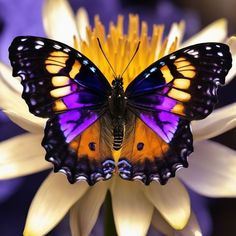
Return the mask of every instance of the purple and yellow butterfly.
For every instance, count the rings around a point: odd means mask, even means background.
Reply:
[[[15,38],[9,49],[11,64],[13,68],[13,75],[22,77],[23,96],[31,112],[36,116],[48,118],[42,145],[46,150],[46,159],[54,164],[54,171],[65,173],[70,183],[85,180],[92,186],[99,180],[110,179],[114,171],[118,171],[121,178],[128,180],[140,180],[147,185],[152,181],[158,181],[164,185],[169,178],[174,176],[177,169],[188,166],[187,158],[193,151],[193,141],[190,126],[191,121],[205,118],[211,113],[217,101],[217,90],[219,85],[223,85],[227,74],[231,67],[232,61],[228,46],[220,43],[203,43],[187,47],[173,53],[153,63],[136,77],[128,86],[126,90],[123,89],[123,78],[119,76],[114,78],[111,85],[98,68],[84,55],[72,48],[64,44],[53,40],[37,37],[26,36]],[[120,157],[118,161],[114,161],[113,150],[120,150]]]

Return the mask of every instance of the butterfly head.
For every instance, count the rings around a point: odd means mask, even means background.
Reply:
[[[123,91],[123,78],[120,76],[116,77],[115,78],[112,82],[112,85],[113,89],[116,88],[121,88]]]

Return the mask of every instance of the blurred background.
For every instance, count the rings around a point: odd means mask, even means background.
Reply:
[[[103,22],[108,28],[108,22],[112,20],[116,22],[117,14],[124,14],[127,21],[129,13],[138,13],[141,19],[146,21],[151,25],[154,23],[164,23],[166,26],[166,34],[172,22],[182,20],[186,20],[186,29],[185,40],[193,35],[205,26],[222,17],[226,18],[229,23],[229,34],[236,34],[236,16],[235,12],[236,6],[236,0],[206,0],[208,1],[166,0],[161,1],[155,0],[80,0],[71,0],[69,1],[75,12],[79,7],[83,6],[87,9],[92,24],[94,14],[99,14]],[[40,184],[47,177],[48,172],[41,173],[16,179],[4,181],[0,181],[0,229],[1,235],[8,236],[14,236],[21,235],[29,205]],[[43,1],[39,0],[0,0],[0,60],[5,63],[9,64],[7,50],[12,38],[18,35],[36,35],[45,36],[42,24],[41,13]],[[198,217],[204,236],[231,236],[236,235],[236,199],[209,199],[190,191],[193,207]],[[4,140],[24,132],[24,131],[9,121],[7,117],[0,113],[0,141]],[[229,104],[236,101],[235,92],[236,84],[236,80],[233,80],[230,85],[220,90],[220,101],[218,107]],[[214,139],[214,141],[220,142],[236,150],[236,128]],[[61,236],[68,235],[69,230],[67,218],[48,235],[57,236]],[[102,225],[99,221],[92,235],[102,235]],[[150,235],[156,235],[151,232]]]

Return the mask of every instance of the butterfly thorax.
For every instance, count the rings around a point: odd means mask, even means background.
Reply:
[[[121,147],[123,139],[125,122],[127,98],[125,95],[123,87],[123,79],[119,77],[115,78],[112,82],[112,89],[111,94],[109,97],[109,108],[112,119],[113,131],[114,140],[113,143],[113,148],[118,151]]]

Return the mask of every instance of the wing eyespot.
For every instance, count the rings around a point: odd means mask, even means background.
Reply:
[[[93,151],[97,150],[96,149],[96,143],[94,142],[90,142],[88,145],[90,150]]]
[[[137,144],[137,150],[139,151],[143,150],[144,146],[144,143],[140,142]]]

